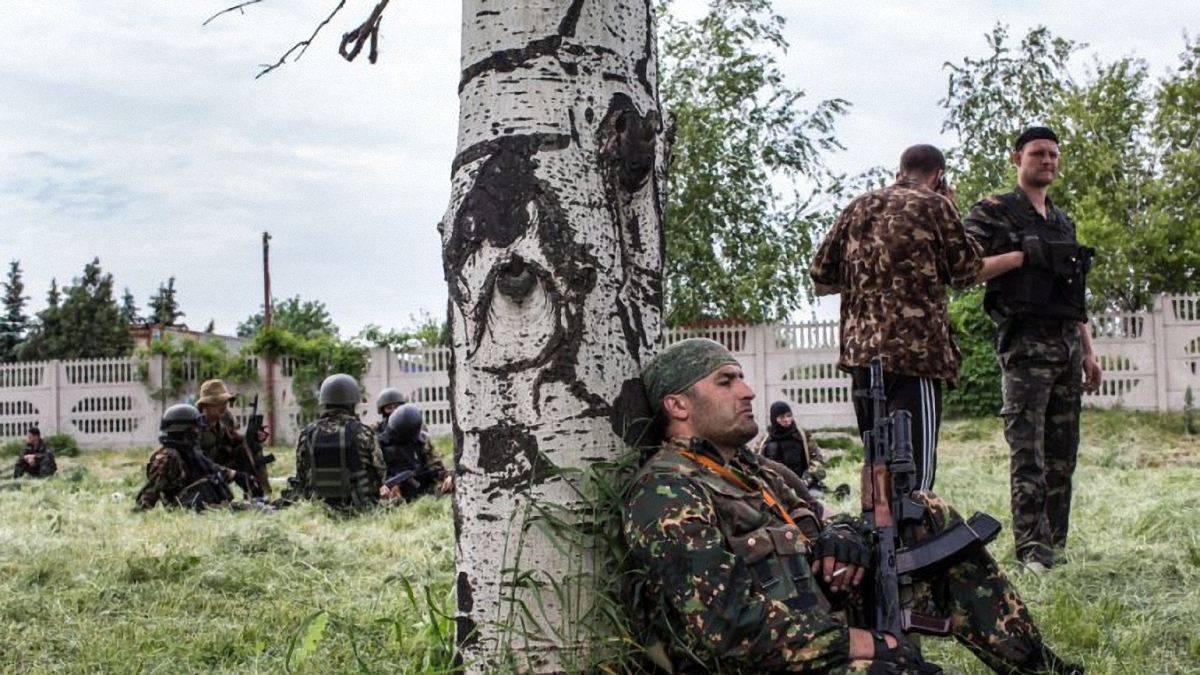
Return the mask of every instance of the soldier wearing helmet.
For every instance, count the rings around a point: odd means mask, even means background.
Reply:
[[[200,450],[198,439],[205,422],[203,414],[196,407],[186,404],[177,404],[167,409],[161,420],[160,448],[153,453],[146,466],[147,484],[138,494],[136,500],[138,509],[150,509],[160,502],[166,507],[181,506],[200,511],[210,506],[226,504],[233,500],[233,495],[228,486],[228,482],[236,482],[246,488],[255,482],[253,477],[215,463]]]
[[[319,499],[336,508],[357,511],[369,509],[377,503],[383,482],[384,464],[373,429],[359,420],[355,410],[361,396],[358,382],[348,374],[336,374],[324,379],[318,397],[323,412],[318,419],[305,427],[300,434],[296,450],[297,492],[300,497]]]
[[[380,493],[383,498],[412,500],[424,494],[445,494],[453,488],[453,476],[446,471],[441,459],[434,450],[424,426],[420,410],[412,403],[397,406],[387,418],[387,425],[379,437],[388,477]]]
[[[374,430],[379,438],[386,432],[390,416],[397,408],[408,403],[407,397],[398,389],[394,388],[386,388],[379,393],[376,399],[376,408],[380,418],[378,422],[374,425]]]

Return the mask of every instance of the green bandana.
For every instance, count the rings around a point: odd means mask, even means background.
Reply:
[[[656,355],[644,368],[642,378],[651,408],[655,413],[661,410],[663,396],[681,392],[724,365],[738,363],[732,353],[723,345],[713,340],[702,338],[689,338],[671,345]]]

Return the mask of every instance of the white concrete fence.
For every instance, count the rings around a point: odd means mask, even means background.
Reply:
[[[84,449],[150,446],[156,441],[158,420],[166,406],[194,397],[202,373],[194,373],[179,399],[166,399],[150,394],[163,388],[164,364],[155,357],[148,362],[147,382],[143,381],[137,358],[78,361],[56,361],[0,365],[0,440],[20,437],[35,423],[47,434],[62,432],[74,436]],[[1095,345],[1106,373],[1101,391],[1086,398],[1085,404],[1102,408],[1118,406],[1136,410],[1180,410],[1188,387],[1200,397],[1200,297],[1196,296],[1160,296],[1150,313],[1100,315],[1092,323]],[[854,426],[849,377],[837,369],[839,329],[835,322],[792,325],[742,326],[670,331],[668,342],[694,336],[709,337],[725,344],[740,357],[749,382],[759,394],[756,409],[764,422],[770,401],[790,401],[800,424],[807,427]],[[448,349],[432,349],[406,353],[374,348],[362,384],[366,392],[360,410],[365,420],[375,422],[374,398],[384,387],[397,387],[421,408],[433,434],[450,433]],[[275,367],[277,438],[292,440],[304,421],[292,391],[291,363],[284,358]],[[261,389],[257,385],[241,389],[233,411],[244,421],[249,401]]]

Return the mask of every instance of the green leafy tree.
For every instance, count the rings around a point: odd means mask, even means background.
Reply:
[[[367,325],[355,338],[361,342],[380,347],[389,346],[398,351],[416,348],[444,347],[449,345],[448,325],[444,322],[436,319],[431,313],[423,311],[419,315],[410,317],[409,326],[402,329],[384,329],[374,324]]]
[[[142,322],[134,296],[127,286],[122,297],[122,304],[121,308],[122,314],[128,324],[137,324]]]
[[[28,296],[24,296],[24,286],[19,261],[12,261],[4,287],[3,302],[4,313],[0,320],[0,362],[11,362],[17,360],[18,349],[28,328],[29,320],[24,310]]]
[[[272,299],[272,326],[300,338],[313,338],[321,336],[335,337],[340,333],[324,303],[317,301],[302,301],[298,295],[283,301]],[[263,324],[263,312],[259,311],[238,325],[237,336],[245,338],[253,338],[261,331]]]
[[[671,1],[661,5],[661,96],[675,123],[675,142],[668,175],[665,278],[668,322],[677,326],[709,317],[762,323],[783,320],[804,301],[808,286],[807,265],[812,246],[811,233],[828,215],[815,197],[827,174],[821,161],[825,153],[841,147],[834,135],[834,122],[849,106],[843,99],[823,101],[808,109],[802,105],[804,92],[786,85],[777,61],[787,50],[783,19],[772,11],[770,0],[710,0],[707,14],[695,22],[680,21],[670,13]]]
[[[180,310],[176,295],[175,282],[175,277],[171,276],[166,284],[160,284],[158,291],[150,300],[148,304],[148,322],[165,326],[176,325],[185,314]]]
[[[78,359],[119,357],[131,354],[133,342],[120,308],[114,296],[112,275],[103,272],[98,257],[85,266],[82,276],[74,280],[71,286],[67,287],[60,305],[57,285],[53,281],[48,301],[48,305],[38,316],[38,320],[19,352],[21,360]]]

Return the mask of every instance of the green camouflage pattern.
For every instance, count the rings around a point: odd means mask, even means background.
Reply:
[[[215,464],[196,448],[184,450],[164,445],[153,452],[144,470],[148,481],[135,498],[138,509],[149,509],[160,503],[165,507],[174,507],[186,502],[198,508],[227,502],[231,496],[226,488],[217,489],[210,481],[214,474],[225,471],[225,467]],[[187,462],[183,452],[195,453],[192,462]]]
[[[956,380],[960,359],[948,313],[948,287],[963,288],[973,284],[983,266],[981,249],[966,233],[952,201],[913,181],[904,178],[893,185],[858,196],[839,216],[814,256],[809,273],[815,282],[841,291],[841,353],[839,363],[844,369],[867,366],[876,354],[882,357],[887,372],[950,381]]]
[[[997,339],[998,359],[1003,371],[1003,415],[1006,439],[1010,447],[1010,495],[1014,537],[1018,559],[1053,564],[1052,551],[1066,546],[1072,490],[1072,478],[1076,465],[1080,435],[1080,412],[1083,390],[1082,347],[1076,322],[1014,315],[999,297],[992,317],[998,322]],[[1047,218],[1042,218],[1019,188],[1011,192],[989,197],[974,205],[967,220],[967,232],[980,243],[987,256],[1021,249],[1023,230],[1034,225],[1048,228],[1054,238],[1075,241],[1076,229],[1070,218],[1047,198]]]
[[[647,364],[641,375],[651,407],[654,411],[660,410],[664,396],[682,391],[726,364],[738,362],[728,348],[716,341],[704,338],[688,338],[672,344],[661,351]]]
[[[1002,412],[1006,439],[1010,447],[1010,495],[1014,538],[1018,558],[1050,565],[1053,561],[1053,550],[1066,547],[1072,494],[1072,480],[1076,466],[1080,437],[1080,416],[1083,388],[1082,348],[1077,326],[1072,321],[1054,324],[1017,324],[1014,328],[1006,349],[998,355],[1003,371],[1004,406]]]
[[[355,438],[355,448],[358,453],[363,469],[361,477],[352,484],[350,494],[336,503],[330,502],[331,506],[349,508],[353,510],[367,510],[378,503],[379,491],[384,479],[384,461],[374,431],[370,425],[359,423],[359,430]],[[309,499],[314,498],[316,494],[309,444],[309,439],[315,429],[324,432],[339,432],[347,424],[358,421],[357,416],[352,413],[336,409],[323,412],[320,418],[305,427],[300,434],[295,453],[297,486],[294,496]]]
[[[858,596],[830,598],[810,573],[809,543],[826,524],[819,520],[820,506],[803,501],[775,472],[762,466],[752,451],[744,448],[726,465],[752,489],[747,491],[678,452],[685,449],[721,461],[719,453],[703,440],[671,439],[644,465],[628,488],[623,529],[633,558],[644,579],[637,603],[678,670],[749,675],[795,672],[838,674],[864,671],[869,663],[849,660],[849,627],[862,612],[848,611],[862,602]],[[906,605],[923,614],[951,619],[953,636],[998,672],[1023,672],[1020,667],[1043,649],[1040,633],[1015,589],[985,549],[978,549],[930,579],[920,581],[905,591]],[[929,537],[961,519],[944,501],[929,493],[917,494],[930,508],[930,516],[915,538]],[[765,486],[797,522],[791,527],[762,497]],[[800,571],[787,563],[794,555],[804,564]]]

